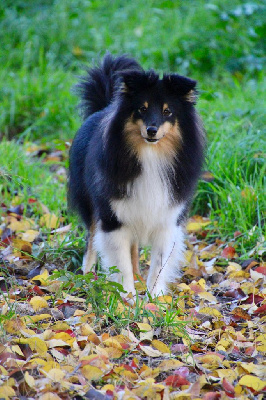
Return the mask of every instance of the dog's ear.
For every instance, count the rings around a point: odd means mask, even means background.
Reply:
[[[176,74],[168,74],[163,76],[163,82],[166,87],[171,91],[182,97],[187,101],[192,103],[195,104],[197,99],[197,94],[196,87],[197,83],[196,81],[186,77]]]
[[[132,70],[132,71],[128,70],[121,73],[120,77],[121,79],[121,91],[124,93],[133,94],[141,90],[144,90],[153,85],[158,81],[159,76],[153,71],[148,71],[148,72]]]

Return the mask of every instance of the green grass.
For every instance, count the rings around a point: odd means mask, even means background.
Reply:
[[[55,180],[48,166],[42,160],[25,154],[27,142],[51,143],[54,148],[61,148],[63,141],[72,139],[80,123],[76,108],[77,100],[71,90],[82,70],[82,65],[89,65],[107,50],[115,54],[126,52],[137,58],[145,68],[154,68],[160,71],[175,71],[198,79],[200,92],[198,107],[207,132],[208,144],[205,168],[211,171],[215,178],[213,182],[200,182],[191,212],[206,215],[217,221],[214,234],[231,241],[236,230],[242,233],[238,240],[242,255],[251,250],[262,237],[265,218],[265,183],[265,121],[263,111],[265,84],[262,73],[263,61],[264,1],[256,0],[251,2],[239,0],[187,1],[149,0],[144,3],[140,1],[74,0],[57,1],[3,0],[0,6],[0,38],[1,44],[0,67],[0,138],[13,139],[12,144],[4,140],[0,145],[0,188],[6,202],[11,201],[17,190],[25,204],[30,196],[34,195],[53,212],[65,215],[66,207],[65,183]],[[71,239],[77,249],[83,242],[84,233],[77,240],[77,220],[70,215],[74,227]],[[54,258],[65,251],[63,242],[57,250],[51,250]]]

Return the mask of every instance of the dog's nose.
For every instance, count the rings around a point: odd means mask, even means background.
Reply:
[[[147,129],[147,133],[149,137],[154,137],[156,134],[158,130],[156,126],[148,126]]]

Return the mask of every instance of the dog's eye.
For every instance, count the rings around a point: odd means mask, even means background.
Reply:
[[[142,105],[139,109],[140,113],[145,113],[147,111],[147,107],[143,106]]]
[[[172,114],[171,110],[168,108],[167,108],[163,110],[163,115],[166,116],[171,116]]]

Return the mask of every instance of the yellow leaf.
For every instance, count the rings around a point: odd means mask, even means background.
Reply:
[[[15,250],[18,250],[22,252],[22,256],[23,255],[26,253],[32,254],[32,244],[30,242],[17,238],[16,238],[12,240],[12,245]]]
[[[86,323],[80,326],[80,334],[83,336],[87,336],[93,334],[95,334],[95,332],[88,323]]]
[[[49,314],[36,314],[38,315],[26,316],[22,317],[22,320],[27,324],[31,323],[35,323],[46,319],[50,319],[53,317]]]
[[[32,338],[19,339],[19,343],[26,344],[27,344],[30,346],[31,350],[36,352],[37,353],[41,356],[46,355],[47,350],[47,346],[45,342],[41,339],[37,337],[30,337]]]
[[[205,307],[199,310],[200,315],[201,314],[205,314],[218,318],[222,318],[222,314],[217,310],[213,308],[209,307]]]
[[[169,359],[161,362],[158,366],[159,369],[162,373],[163,371],[165,372],[170,370],[179,368],[183,366],[184,365],[183,362],[180,361],[175,359]]]
[[[153,347],[154,347],[158,350],[163,353],[167,353],[170,354],[171,352],[168,346],[159,340],[155,340],[157,339],[153,340],[152,339],[152,343],[151,341]]]
[[[43,297],[39,296],[33,296],[35,297],[31,298],[30,303],[32,306],[34,310],[34,311],[38,311],[40,309],[48,307],[48,303],[47,302]]]
[[[223,338],[217,343],[215,350],[216,348],[216,351],[226,351],[234,347],[234,342]]]
[[[61,396],[60,398],[56,393],[49,392],[47,392],[38,397],[38,400],[61,400]]]
[[[60,383],[63,379],[64,381],[65,373],[65,372],[58,368],[53,368],[49,370],[47,374],[46,374],[48,378],[49,378],[54,382],[58,382]]]
[[[138,327],[140,331],[145,332],[151,331],[152,329],[152,328],[149,324],[145,323],[139,323],[137,322]]]
[[[66,322],[62,322],[58,321],[52,326],[52,329],[55,331],[60,330],[64,331],[70,329],[70,327]]]
[[[48,270],[45,269],[42,274],[38,275],[33,278],[32,277],[32,281],[40,281],[40,283],[42,286],[46,286],[50,284],[49,280],[48,282],[49,274]]]
[[[220,379],[226,378],[230,383],[234,383],[232,382],[237,379],[238,376],[236,372],[232,369],[216,369],[216,371],[215,371]]]
[[[65,345],[72,346],[73,343],[76,339],[68,334],[69,333],[64,332],[60,332],[53,335],[53,337],[51,339],[61,340],[65,342]]]
[[[185,250],[184,256],[187,264],[190,264],[191,261],[194,253],[193,252],[192,250],[187,250],[186,252]]]
[[[115,390],[115,386],[111,384],[107,384],[103,386],[102,389],[104,391],[111,390],[109,391],[114,391]]]
[[[266,352],[266,334],[261,334],[255,339],[255,343],[257,344],[257,347],[256,347],[258,351],[262,352]]]
[[[8,371],[2,366],[0,364],[0,371],[1,375],[3,375],[7,376],[8,375]]]
[[[11,349],[13,353],[16,353],[21,356],[24,357],[24,355],[21,349],[18,345],[15,345],[11,346]]]
[[[130,381],[136,381],[138,378],[138,374],[135,373],[127,370],[122,366],[120,367],[115,367],[113,371],[114,371],[115,374],[121,376],[119,377],[125,378]]]
[[[234,271],[236,272],[232,272],[228,275],[228,279],[232,279],[241,278],[240,281],[242,281],[242,279],[248,279],[250,277],[250,273],[249,272],[241,271]]]
[[[211,221],[194,222],[190,221],[187,225],[186,228],[189,233],[196,232],[198,232],[211,223]]]
[[[42,367],[46,364],[46,361],[40,358],[36,357],[37,358],[34,358],[29,362],[35,366]]]
[[[7,400],[11,397],[15,397],[16,395],[16,394],[13,388],[9,386],[5,385],[4,385],[0,387],[0,397],[1,399],[5,399]]]
[[[217,369],[222,363],[220,357],[212,354],[208,354],[199,357],[199,361],[202,363],[205,368],[212,369],[210,370]]]
[[[140,349],[147,355],[151,357],[158,357],[162,356],[162,352],[150,346],[146,346],[142,345],[139,344]]]
[[[107,347],[104,349],[107,353],[109,358],[113,359],[117,359],[121,357],[123,353],[123,351],[122,350],[115,347]]]
[[[50,229],[54,229],[58,227],[60,221],[59,216],[58,218],[55,214],[45,213],[40,219],[40,226]]]
[[[26,382],[29,386],[33,388],[34,386],[35,388],[35,380],[28,372],[27,370],[24,375],[24,378]]]
[[[173,298],[172,297],[168,295],[163,295],[165,296],[160,296],[156,299],[161,303],[166,304],[172,304],[173,300]]]
[[[9,228],[14,232],[24,232],[30,229],[33,224],[34,226],[34,223],[30,220],[23,219],[19,221],[14,217],[12,218],[11,216],[11,221],[7,228]]]
[[[190,293],[191,289],[187,284],[183,283],[180,283],[175,286],[181,291],[185,291],[183,292],[189,291]]]
[[[257,377],[250,375],[246,375],[242,377],[239,382],[239,385],[246,386],[251,388],[257,392],[258,392],[263,389],[266,385],[266,381],[263,381]]]
[[[30,230],[32,229],[25,231],[27,232],[22,233],[21,238],[23,240],[28,242],[32,242],[39,236],[39,232],[35,230]]]
[[[9,320],[4,322],[4,327],[6,331],[7,332],[11,334],[16,334],[25,328],[26,326],[24,322],[21,318],[13,318],[15,319]]]
[[[145,365],[143,365],[139,371],[139,374],[142,379],[153,378],[157,377],[160,373],[160,369],[158,367],[154,369],[151,368]]]
[[[122,348],[121,344],[115,339],[111,337],[103,341],[104,344],[109,347],[114,347],[121,350]]]
[[[53,361],[48,361],[44,363],[46,364],[40,369],[46,372],[48,372],[52,369],[59,369],[60,367],[60,366],[57,362]]]
[[[264,378],[266,374],[265,367],[263,364],[259,365],[261,364],[247,363],[242,362],[238,365],[242,366],[240,367],[246,371],[244,372],[252,373],[257,376],[261,378]]]
[[[197,293],[198,296],[203,299],[206,300],[211,303],[217,303],[217,301],[216,297],[209,292],[205,291],[203,292],[201,292]]]
[[[201,286],[201,288],[205,290],[206,286],[206,281],[202,278],[196,283]]]
[[[84,377],[90,381],[92,380],[96,380],[100,379],[103,376],[104,372],[99,368],[94,366],[88,365],[84,365],[81,370]]]

